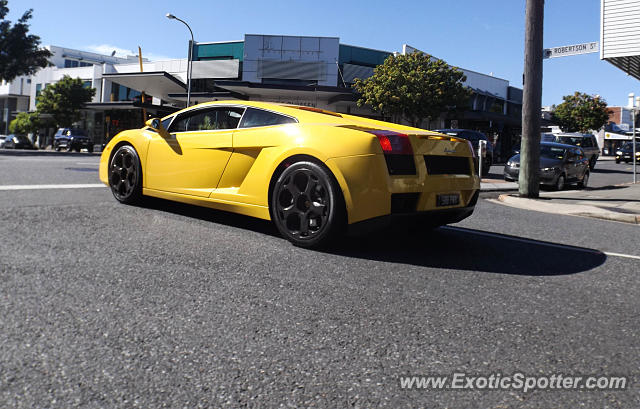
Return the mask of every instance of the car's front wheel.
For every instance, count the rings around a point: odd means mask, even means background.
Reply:
[[[556,190],[560,191],[564,189],[566,180],[564,174],[561,174],[558,178],[555,185]]]
[[[581,181],[579,182],[578,183],[578,187],[581,189],[587,188],[590,175],[591,174],[587,171],[584,175]]]
[[[305,161],[299,161],[287,166],[275,182],[271,193],[270,204],[271,218],[282,235],[295,245],[306,248],[321,247],[327,244],[342,231],[346,223],[346,214],[344,202],[339,186],[334,178],[326,168],[313,162]]]
[[[133,147],[129,145],[124,145],[116,150],[111,159],[108,172],[109,183],[112,193],[117,200],[122,203],[131,204],[138,202],[142,196],[142,175],[140,161],[137,153]]]

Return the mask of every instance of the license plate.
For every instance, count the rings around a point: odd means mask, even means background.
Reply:
[[[452,206],[457,205],[460,203],[460,199],[459,194],[440,194],[442,195],[437,195],[436,200],[436,204],[438,207],[447,206]]]

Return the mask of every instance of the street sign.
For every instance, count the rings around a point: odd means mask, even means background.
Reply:
[[[543,55],[545,59],[562,57],[569,56],[599,52],[599,42],[588,42],[579,44],[556,47],[545,49]]]

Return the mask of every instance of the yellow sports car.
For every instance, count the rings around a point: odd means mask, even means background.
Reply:
[[[408,215],[425,219],[433,226],[457,222],[471,215],[478,197],[479,181],[475,168],[476,158],[472,147],[467,140],[410,127],[307,107],[258,102],[220,101],[193,106],[163,118],[149,120],[144,128],[121,132],[107,144],[102,154],[99,173],[101,181],[110,187],[115,198],[122,203],[134,203],[146,195],[238,213],[273,221],[283,236],[299,247],[314,247],[324,245],[347,228],[356,231],[387,223],[395,216]]]

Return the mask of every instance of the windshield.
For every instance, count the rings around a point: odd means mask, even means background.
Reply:
[[[568,144],[576,146],[581,146],[584,138],[580,136],[559,136],[557,140],[561,143]]]
[[[564,148],[545,145],[540,145],[540,156],[544,158],[560,160],[564,158],[565,154],[565,150]]]

